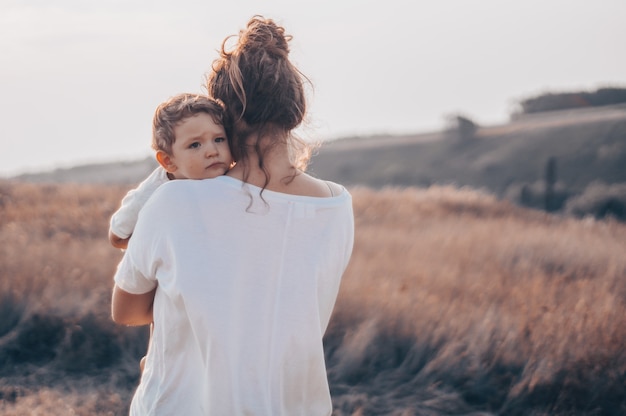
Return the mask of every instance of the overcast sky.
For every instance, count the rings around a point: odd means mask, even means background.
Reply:
[[[94,162],[137,159],[150,155],[150,127],[154,108],[162,101],[179,92],[203,92],[203,80],[224,37],[238,32],[252,15],[261,14],[279,21],[293,37],[292,58],[313,83],[308,127],[301,132],[311,139],[329,139],[352,135],[422,132],[441,129],[446,114],[462,112],[481,124],[504,123],[516,100],[548,91],[590,90],[604,86],[626,87],[626,1],[622,0],[391,0],[381,1],[323,0],[309,1],[275,0],[256,1],[146,0],[0,0],[0,144],[1,176]]]

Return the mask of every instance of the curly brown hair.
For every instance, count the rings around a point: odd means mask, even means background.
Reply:
[[[174,132],[174,128],[186,119],[200,113],[206,113],[210,115],[215,123],[223,126],[225,130],[227,137],[229,136],[229,123],[227,123],[227,115],[222,101],[203,95],[187,93],[181,93],[170,98],[159,105],[155,111],[153,122],[152,149],[157,150],[161,150],[168,154],[171,154],[172,146],[176,139]]]
[[[269,174],[264,166],[264,158],[273,147],[279,144],[288,144],[294,167],[304,172],[313,147],[291,132],[303,122],[306,111],[305,82],[310,84],[310,80],[293,65],[289,58],[289,41],[293,38],[286,34],[284,28],[273,21],[259,16],[254,16],[239,33],[236,44],[232,50],[228,50],[226,45],[233,36],[227,37],[222,44],[219,58],[213,62],[212,71],[207,77],[207,88],[209,95],[222,100],[226,105],[226,110],[232,123],[231,150],[233,157],[245,166],[248,159],[249,145],[248,138],[255,134],[257,139],[254,150],[258,156],[259,166],[266,174],[266,185],[269,181]],[[261,146],[258,139],[271,137],[271,141]]]

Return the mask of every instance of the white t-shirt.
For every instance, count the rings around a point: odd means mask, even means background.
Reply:
[[[354,238],[354,222],[351,197],[346,189],[336,197],[322,198],[289,195],[265,190],[262,195],[265,203],[258,196],[259,188],[226,176],[195,181],[172,181],[160,187],[142,209],[133,237],[114,278],[119,288],[134,294],[146,293],[158,285],[154,305],[154,329],[142,378],[131,405],[131,415],[289,415],[331,415],[332,407],[327,378],[322,341],[337,295],[341,278],[351,255]]]
[[[167,173],[163,168],[159,166],[136,188],[129,191],[122,200],[120,208],[113,214],[110,220],[110,231],[119,237],[124,239],[130,237],[133,232],[140,210],[157,188],[161,185],[169,181]]]

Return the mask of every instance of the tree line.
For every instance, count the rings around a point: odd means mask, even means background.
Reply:
[[[528,114],[559,110],[612,105],[626,103],[626,88],[612,87],[604,87],[594,91],[564,92],[556,93],[550,92],[523,99],[519,103],[519,108],[515,111],[519,114]]]

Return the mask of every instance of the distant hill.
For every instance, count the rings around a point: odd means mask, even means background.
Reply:
[[[81,165],[69,168],[61,168],[50,171],[24,174],[16,176],[10,179],[27,182],[48,183],[70,183],[93,184],[126,184],[130,185],[138,183],[144,178],[158,165],[154,158],[150,157],[142,160],[121,162],[104,163]]]
[[[556,159],[558,180],[574,190],[581,191],[592,181],[601,180],[609,183],[626,182],[626,106],[563,111],[521,116],[505,125],[478,128],[473,136],[460,139],[451,132],[399,137],[374,137],[346,139],[327,143],[312,160],[310,170],[318,176],[339,181],[348,185],[366,184],[372,187],[426,185],[441,183],[484,188],[502,196],[513,183],[531,183],[543,179],[547,160],[552,157]]]
[[[610,204],[613,215],[626,219],[626,105],[551,112],[520,116],[506,125],[479,127],[470,137],[460,137],[454,130],[437,134],[400,137],[375,137],[346,139],[326,144],[312,160],[310,171],[317,176],[338,181],[347,185],[365,185],[377,188],[388,186],[427,186],[435,184],[450,184],[484,189],[501,197],[505,197],[523,205],[542,209],[546,207],[546,176],[549,163],[553,178],[551,211],[565,210],[579,214],[603,212],[603,204]]]
[[[551,186],[555,201],[552,210],[565,209],[567,202],[584,194],[590,185],[600,183],[609,186],[626,184],[626,105],[596,107],[520,115],[506,124],[494,126],[478,126],[469,134],[460,134],[452,128],[445,131],[399,136],[377,136],[345,138],[325,143],[312,158],[309,171],[316,176],[351,186],[362,185],[374,188],[389,186],[428,186],[434,184],[451,184],[484,189],[498,196],[508,198],[525,205],[540,208],[545,204],[546,176],[548,168],[554,182]],[[22,175],[13,179],[28,181],[135,184],[142,180],[156,165],[152,158],[132,162],[80,166],[35,174]],[[619,187],[616,204],[623,204],[626,218],[626,196]]]

